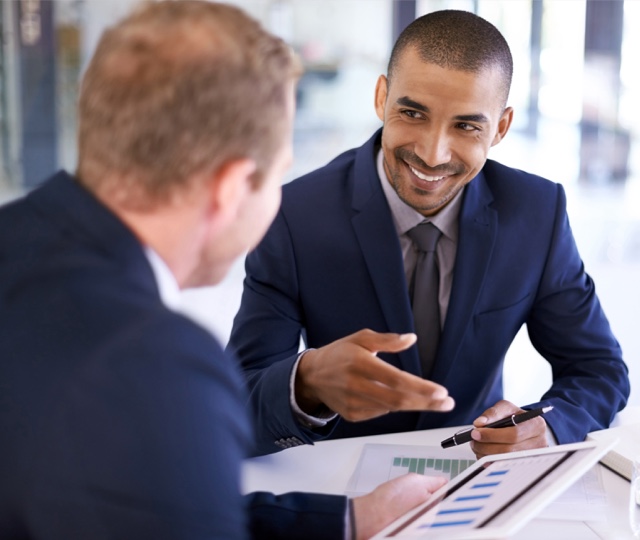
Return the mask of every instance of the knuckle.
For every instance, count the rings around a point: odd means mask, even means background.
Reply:
[[[349,395],[344,401],[343,406],[343,411],[342,416],[346,419],[350,421],[355,421],[361,413],[360,401]]]
[[[342,413],[341,416],[346,420],[352,422],[358,421],[358,420],[355,414],[349,409],[345,409]]]
[[[409,395],[402,393],[397,393],[392,396],[390,402],[391,400],[391,406],[393,410],[407,410],[413,407],[414,405],[413,401]]]
[[[360,330],[354,334],[359,337],[367,339],[367,338],[371,338],[371,337],[376,334],[369,328],[365,328]]]

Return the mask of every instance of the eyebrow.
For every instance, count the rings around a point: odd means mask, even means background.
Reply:
[[[428,107],[406,96],[404,96],[397,99],[396,103],[399,105],[412,108],[421,112],[429,113],[430,111]],[[475,114],[463,115],[455,116],[455,120],[466,122],[489,123],[489,120],[486,115],[480,113]]]

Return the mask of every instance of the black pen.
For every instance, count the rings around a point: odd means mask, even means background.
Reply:
[[[554,406],[549,406],[531,410],[518,414],[514,414],[509,417],[490,423],[481,427],[492,428],[504,428],[513,426],[542,415],[552,410]],[[453,436],[441,442],[442,448],[447,448],[470,442],[472,440],[471,433],[474,428],[471,428],[457,433]]]

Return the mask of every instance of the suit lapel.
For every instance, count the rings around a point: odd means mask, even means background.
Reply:
[[[451,293],[447,316],[442,334],[432,379],[440,382],[445,380],[457,358],[458,351],[475,311],[477,302],[492,254],[497,232],[497,213],[489,206],[493,198],[482,172],[466,187],[459,219],[459,238]]]
[[[351,221],[356,236],[377,296],[378,302],[390,332],[404,333],[414,331],[413,321],[408,294],[400,246],[390,210],[381,187],[375,164],[375,151],[379,136],[379,131],[357,153],[351,180],[353,188],[353,207],[356,212]],[[416,346],[398,354],[403,369],[413,373],[420,373],[420,365]]]

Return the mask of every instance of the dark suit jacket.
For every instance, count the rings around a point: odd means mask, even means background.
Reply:
[[[229,346],[236,351],[249,382],[252,408],[257,418],[260,453],[277,451],[286,439],[312,442],[324,437],[344,437],[467,424],[502,397],[502,371],[504,356],[518,330],[526,323],[532,344],[551,365],[554,382],[540,401],[556,408],[546,417],[559,443],[582,440],[588,431],[607,427],[617,411],[624,407],[629,393],[628,373],[617,342],[602,311],[590,277],[585,273],[567,218],[562,186],[489,160],[479,175],[466,187],[459,219],[459,240],[449,307],[431,379],[447,387],[457,405],[450,413],[395,413],[359,424],[336,420],[325,428],[308,431],[295,420],[289,404],[289,377],[302,334],[308,347],[320,347],[366,327],[381,332],[410,332],[414,329],[399,242],[376,169],[375,155],[380,135],[379,131],[363,147],[343,153],[328,165],[283,187],[282,209],[264,240],[246,259],[247,272],[241,306],[235,320]],[[402,353],[381,355],[390,363],[413,374],[422,374],[416,346]]]
[[[236,539],[251,535],[257,538],[340,538],[344,528],[345,497],[256,494],[243,498],[239,491],[241,461],[249,449],[250,431],[241,379],[236,367],[206,330],[162,305],[153,274],[139,242],[121,222],[69,176],[61,172],[41,188],[0,211],[0,539]]]

